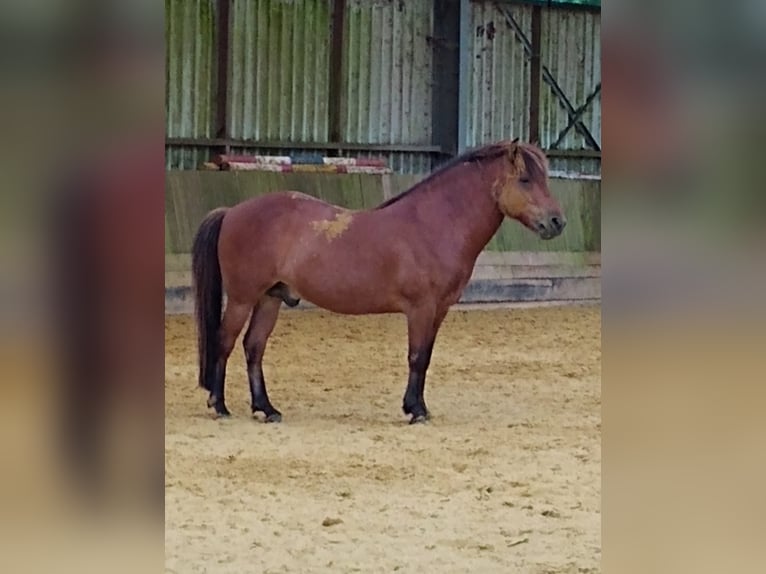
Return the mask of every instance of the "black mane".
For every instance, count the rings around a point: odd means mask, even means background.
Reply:
[[[494,158],[506,153],[511,142],[507,141],[485,145],[468,150],[462,154],[455,157],[440,166],[424,178],[408,189],[401,193],[386,200],[374,209],[381,209],[399,201],[406,197],[446,171],[463,163],[474,163],[489,158]]]

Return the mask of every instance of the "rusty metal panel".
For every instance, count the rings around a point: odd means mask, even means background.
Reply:
[[[543,8],[542,13],[542,36],[541,59],[575,110],[584,107],[580,120],[587,131],[599,146],[601,141],[601,97],[597,90],[601,83],[600,62],[600,12],[559,8]],[[541,142],[543,146],[566,150],[593,149],[582,132],[572,127],[562,136],[570,121],[570,114],[558,96],[546,85],[541,90],[540,114],[541,122]]]
[[[228,120],[229,135],[233,138],[265,141],[326,142],[328,138],[328,107],[331,0],[233,0],[231,11]]]
[[[506,22],[506,12],[510,13],[527,36],[531,36],[531,20],[532,8],[528,5],[499,5],[494,2],[472,2],[471,7],[471,44],[464,48],[470,51],[466,145],[470,147],[504,139],[511,139],[516,137],[527,138],[529,133],[530,64],[523,45],[512,28]]]
[[[427,145],[431,143],[432,53],[430,38],[433,28],[433,7],[430,1],[405,2],[400,0],[348,0],[344,28],[344,44],[342,98],[342,137],[346,142],[389,144],[418,144]],[[404,171],[420,168],[421,159],[407,158],[407,154],[391,154],[390,160]]]
[[[206,138],[212,136],[215,92],[215,0],[165,0],[166,54],[166,133],[167,137]],[[166,154],[166,169],[194,168],[207,157],[207,149],[179,148],[168,150]]]

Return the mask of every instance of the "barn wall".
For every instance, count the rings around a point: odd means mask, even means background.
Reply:
[[[601,142],[601,95],[592,96],[601,82],[600,55],[600,14],[588,11],[545,7],[542,11],[542,32],[541,61],[547,67],[574,108],[585,107],[580,120],[599,146]],[[544,149],[555,148],[565,150],[575,150],[592,149],[581,133],[572,127],[559,143],[559,136],[567,126],[569,115],[550,88],[543,83],[540,93],[541,144]],[[570,173],[600,174],[600,159],[579,157],[555,159],[551,168]],[[585,105],[589,97],[593,99],[590,104]]]
[[[228,117],[228,130],[231,138],[276,142],[328,142],[329,50],[331,0],[233,0],[231,9]]]
[[[472,3],[472,40],[469,48],[471,58],[467,123],[467,148],[491,142],[518,137],[527,138],[529,133],[529,119],[530,65],[522,44],[511,29],[504,22],[504,10],[513,15],[528,37],[531,32],[531,21],[532,7],[528,5],[515,5],[499,6],[493,2]]]
[[[226,109],[226,137],[235,152],[305,151],[310,145],[334,144],[325,150],[331,154],[384,157],[397,173],[424,174],[449,157],[437,149],[454,150],[460,142],[441,141],[433,125],[461,123],[461,127],[444,133],[465,133],[463,144],[469,147],[506,138],[530,136],[531,81],[530,44],[533,11],[541,11],[541,63],[545,70],[539,98],[539,135],[543,147],[561,150],[562,154],[551,154],[552,171],[597,176],[600,172],[600,10],[562,5],[534,7],[528,2],[470,0],[468,4],[468,35],[458,40],[459,19],[435,25],[434,0],[345,0],[341,59],[332,62],[333,0],[230,0]],[[213,137],[216,102],[218,0],[166,0],[167,136],[197,140],[168,146],[167,169],[195,169],[222,145],[197,142]],[[467,101],[461,117],[434,117],[434,110],[452,110],[459,83]],[[339,101],[339,141],[331,143],[331,109]],[[461,51],[469,55],[463,83],[458,80],[456,61]],[[563,132],[574,112],[584,128]],[[331,94],[331,73],[339,69],[338,96]],[[460,0],[440,0],[440,13]],[[343,143],[366,146],[370,149],[343,149]]]
[[[227,140],[264,142],[257,146],[237,146],[237,153],[268,152],[269,143],[296,144],[277,148],[277,153],[306,152],[309,148],[301,143],[320,144],[329,142],[332,21],[332,0],[231,0],[229,26],[228,92],[226,98]],[[340,64],[341,142],[352,144],[422,146],[431,145],[432,59],[433,8],[431,1],[397,2],[390,0],[347,0],[343,31],[343,56]],[[166,104],[168,116],[167,137],[205,139],[213,137],[217,64],[216,46],[217,2],[213,0],[166,0],[166,27],[169,40],[166,58],[168,73]],[[426,150],[353,150],[332,148],[331,153],[359,157],[384,157],[395,171],[402,173],[426,173],[432,169],[433,154]],[[168,169],[195,169],[210,157],[213,145],[169,145],[166,164]]]
[[[466,122],[466,148],[505,139],[530,137],[530,123],[532,5],[507,2],[473,1],[471,7],[468,92]],[[600,85],[600,12],[563,6],[541,8],[541,35],[540,56],[543,73],[540,89],[539,112],[539,133],[541,146],[545,149],[555,149],[567,152],[598,151],[580,132],[572,127],[564,133],[570,117],[563,95],[576,113],[582,106],[581,121],[600,149],[601,98],[598,89]],[[575,153],[564,156],[551,155],[551,170],[570,174],[595,175],[600,174],[600,157]]]
[[[165,0],[166,52],[166,133],[167,137],[211,138],[215,100],[215,84],[216,80],[215,65],[215,0]],[[195,169],[208,155],[204,148],[178,148],[167,150],[166,169]]]
[[[431,1],[397,2],[389,0],[347,0],[344,30],[344,44],[342,70],[342,139],[351,143],[425,145],[431,144],[432,63],[432,49],[428,41],[433,29],[433,9]],[[398,172],[411,173],[422,173],[430,171],[431,163],[429,154],[413,152],[403,153],[379,152],[375,155],[387,157],[391,166]]]

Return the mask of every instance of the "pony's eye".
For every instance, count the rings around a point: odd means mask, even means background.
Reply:
[[[526,184],[530,183],[530,179],[527,177],[521,177],[519,181],[524,184]]]

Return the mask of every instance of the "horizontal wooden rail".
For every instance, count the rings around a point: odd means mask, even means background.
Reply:
[[[165,146],[192,147],[266,148],[279,149],[302,149],[337,150],[370,151],[416,153],[429,153],[447,155],[440,146],[424,145],[390,144],[371,144],[344,142],[286,142],[242,140],[215,138],[188,138],[170,137],[165,140]]]
[[[231,148],[249,148],[294,149],[330,150],[367,151],[413,153],[429,153],[444,156],[452,156],[439,146],[427,145],[387,144],[371,144],[344,142],[277,142],[215,138],[193,138],[171,137],[165,140],[165,146],[190,147]],[[560,158],[601,158],[601,150],[565,150],[555,149],[553,150],[544,150],[547,156]]]

